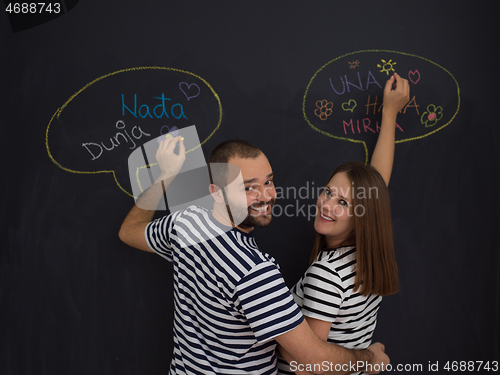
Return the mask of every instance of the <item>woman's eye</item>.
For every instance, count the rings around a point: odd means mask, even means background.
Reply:
[[[340,204],[346,207],[348,207],[348,205],[347,201],[343,200],[345,199],[340,199],[339,202]]]
[[[332,192],[327,189],[325,189],[325,196],[329,198],[333,197],[332,196]]]

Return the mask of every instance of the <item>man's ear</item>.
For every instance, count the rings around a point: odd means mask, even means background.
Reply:
[[[217,185],[211,184],[209,186],[209,191],[212,196],[217,203],[221,203],[224,204],[224,199],[221,188],[220,189]]]

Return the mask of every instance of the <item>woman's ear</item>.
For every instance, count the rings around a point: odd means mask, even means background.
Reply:
[[[217,185],[211,184],[209,186],[209,191],[212,196],[217,203],[224,203],[224,200],[221,188],[220,189]]]

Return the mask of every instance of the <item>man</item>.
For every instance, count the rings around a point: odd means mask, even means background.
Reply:
[[[170,374],[277,374],[275,347],[277,341],[299,363],[310,366],[317,373],[346,374],[362,370],[378,374],[389,361],[382,344],[377,343],[364,350],[351,350],[321,341],[309,327],[292,298],[282,278],[275,260],[267,254],[260,252],[253,237],[253,228],[266,226],[272,221],[272,207],[276,199],[272,169],[266,157],[258,148],[244,141],[227,141],[216,147],[209,157],[208,164],[225,163],[238,166],[245,187],[225,186],[230,182],[225,174],[211,171],[210,193],[214,199],[213,212],[194,206],[153,221],[154,212],[137,207],[151,207],[161,200],[164,190],[178,173],[185,159],[185,147],[180,137],[168,138],[161,142],[156,157],[162,173],[140,199],[146,201],[147,205],[134,206],[123,222],[119,235],[124,242],[138,249],[156,253],[174,263],[174,350]],[[177,155],[174,151],[178,143],[179,149]]]

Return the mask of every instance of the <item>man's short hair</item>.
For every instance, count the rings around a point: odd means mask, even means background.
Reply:
[[[249,158],[254,159],[258,157],[262,152],[260,149],[251,143],[243,140],[230,140],[221,143],[213,149],[208,159],[208,163],[227,163],[230,159],[235,157],[244,158]]]
[[[225,186],[228,182],[227,177],[228,170],[225,168],[210,168],[210,163],[227,164],[231,158],[235,158],[235,157],[248,159],[255,159],[261,155],[262,151],[257,147],[251,143],[243,140],[230,140],[221,143],[213,149],[209,156],[208,161],[209,170],[211,183],[221,187]]]

